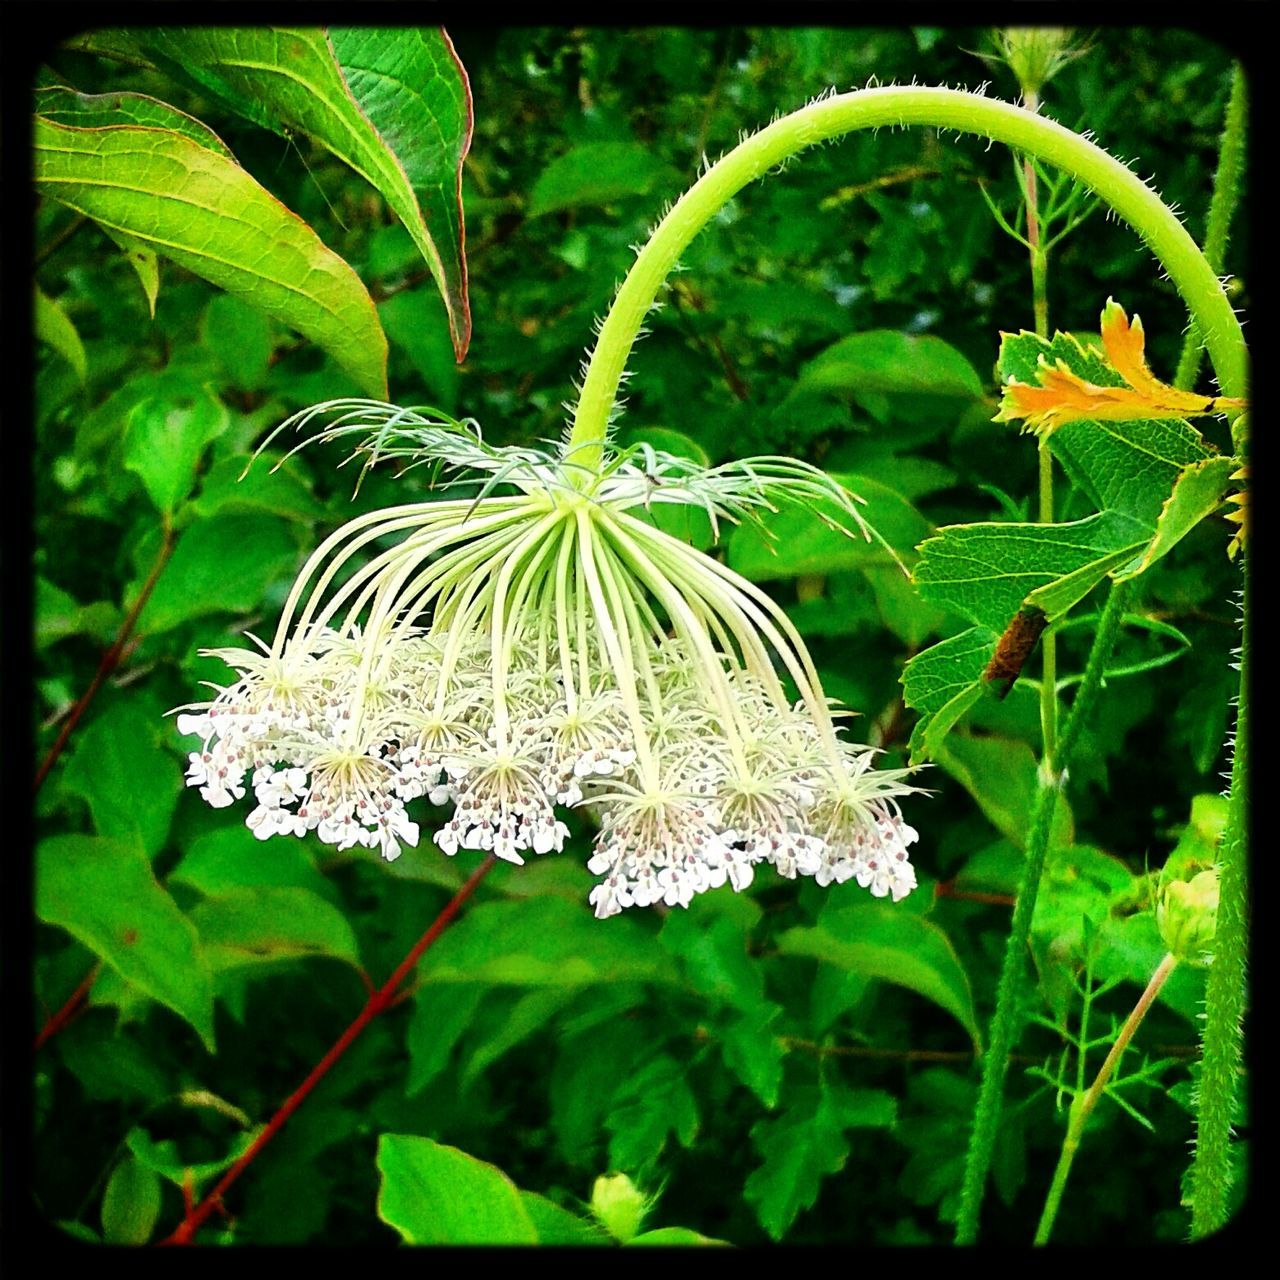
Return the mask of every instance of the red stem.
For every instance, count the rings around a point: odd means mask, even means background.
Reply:
[[[935,886],[935,897],[979,902],[1012,907],[1016,903],[1013,895],[956,888],[954,880],[942,881]]]
[[[495,862],[491,854],[465,882],[381,988],[371,994],[360,1013],[273,1117],[264,1130],[196,1207],[188,1210],[182,1222],[160,1245],[185,1245],[191,1243],[195,1234],[212,1213],[220,1209],[222,1195],[255,1159],[370,1022],[393,1004],[398,988],[413,971],[418,961],[453,919]]]
[[[100,964],[95,964],[61,1008],[47,1019],[34,1041],[34,1050],[38,1051],[50,1039],[77,1017],[100,970]]]
[[[172,531],[166,526],[159,555],[133,606],[122,624],[113,644],[104,653],[90,685],[68,714],[56,739],[37,772],[33,786],[33,793],[38,792],[54,764],[60,756],[74,728],[105,680],[117,667],[139,617],[171,555],[174,541]]]

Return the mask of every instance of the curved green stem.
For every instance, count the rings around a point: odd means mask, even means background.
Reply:
[[[1174,954],[1166,954],[1153,974],[1134,1008],[1129,1015],[1088,1091],[1077,1095],[1070,1108],[1069,1120],[1058,1163],[1037,1230],[1034,1242],[1037,1246],[1046,1244],[1051,1234],[1073,1161],[1089,1118],[1102,1096],[1120,1060],[1177,962]]]
[[[1226,1223],[1233,1177],[1230,1158],[1231,1128],[1236,1106],[1243,1039],[1242,1024],[1246,992],[1247,900],[1247,813],[1250,781],[1248,680],[1250,659],[1250,596],[1248,556],[1245,552],[1243,619],[1240,653],[1240,681],[1227,821],[1219,849],[1219,899],[1214,946],[1214,960],[1207,977],[1194,1161],[1192,1167],[1192,1237],[1197,1238],[1216,1231]]]
[[[1247,356],[1240,326],[1215,271],[1176,216],[1136,174],[1092,142],[1057,123],[1012,104],[952,89],[893,85],[818,100],[760,130],[718,161],[674,206],[654,232],[625,279],[604,322],[587,368],[566,449],[571,460],[583,467],[583,485],[597,471],[627,359],[645,317],[680,256],[696,235],[738,191],[796,152],[820,142],[862,128],[916,125],[948,128],[997,140],[1065,171],[1097,193],[1144,240],[1181,293],[1203,335],[1224,396],[1244,395]]]
[[[956,1237],[957,1244],[975,1243],[981,1204],[997,1135],[1003,1090],[1010,1054],[1021,1024],[1018,993],[1023,978],[1028,940],[1043,868],[1048,851],[1057,796],[1075,745],[1094,708],[1103,683],[1103,672],[1120,631],[1130,584],[1116,582],[1111,588],[1086,665],[1085,674],[1058,744],[1056,763],[1060,773],[1054,779],[1043,780],[1032,810],[1026,855],[997,988],[996,1006],[983,1066],[978,1101],[966,1159]]]

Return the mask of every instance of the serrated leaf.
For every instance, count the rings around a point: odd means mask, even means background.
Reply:
[[[890,545],[891,551],[878,541],[841,531],[850,524],[848,515],[839,511],[834,503],[814,502],[811,509],[787,503],[776,513],[764,513],[760,523],[739,525],[730,536],[727,559],[730,568],[756,582],[805,575],[823,575],[872,567],[888,567],[901,574],[894,556],[910,556],[913,547],[929,534],[930,524],[916,509],[889,486],[862,474],[833,476],[849,492],[866,501],[858,506],[863,519]],[[830,528],[823,518],[838,522],[843,528]]]
[[[206,447],[228,427],[231,418],[223,403],[207,391],[200,395],[182,399],[154,398],[144,399],[130,412],[124,436],[124,467],[139,476],[152,502],[163,515],[170,516],[194,488],[198,469]]]
[[[782,954],[808,956],[848,971],[908,988],[943,1008],[955,1017],[978,1045],[979,1034],[968,977],[947,935],[934,923],[886,904],[874,902],[841,903],[833,898],[823,908],[814,926],[789,929],[778,938],[778,949]]]
[[[625,1078],[615,1092],[605,1124],[611,1135],[609,1147],[610,1164],[616,1170],[636,1175],[647,1171],[661,1155],[670,1136],[674,1135],[685,1149],[692,1147],[697,1135],[700,1120],[696,1098],[688,1085],[686,1068],[669,1055],[661,1054]]]
[[[725,1066],[757,1096],[765,1107],[771,1109],[777,1105],[783,1074],[783,1060],[786,1055],[786,1046],[773,1026],[783,1012],[781,1006],[767,1005],[759,1011],[735,1017],[719,1033]]]
[[[1051,619],[1063,613],[1110,573],[1138,555],[1153,536],[1151,527],[1120,512],[1109,511],[1065,524],[987,523],[947,526],[923,544],[912,576],[925,599],[964,616],[973,623],[999,633],[1026,602],[1037,606]]]
[[[145,1245],[150,1238],[159,1215],[161,1204],[161,1182],[155,1172],[129,1154],[117,1164],[107,1184],[102,1203],[101,1214],[104,1242],[110,1245]]]
[[[324,348],[370,394],[385,398],[386,341],[367,291],[348,264],[323,245],[312,229],[283,206],[234,161],[172,130],[145,128],[88,129],[35,120],[35,173],[37,189],[119,235],[127,236],[274,317]]]
[[[191,1023],[210,1052],[214,1050],[212,978],[207,963],[199,950],[195,928],[155,879],[145,854],[137,846],[104,838],[70,835],[52,837],[39,843],[36,853],[36,915],[45,922],[64,928],[116,970],[120,976]]]
[[[1201,521],[1219,508],[1229,487],[1235,463],[1231,458],[1211,457],[1187,466],[1178,476],[1171,494],[1164,504],[1157,519],[1155,536],[1140,559],[1133,565],[1114,575],[1119,582],[1146,571],[1154,562],[1162,557]]]
[[[63,776],[63,788],[87,801],[98,835],[134,842],[151,859],[164,847],[177,802],[180,774],[176,760],[157,743],[159,725],[128,702],[119,702],[97,717],[83,732]]]
[[[397,1230],[409,1244],[482,1245],[534,1244],[538,1241],[537,1231],[516,1185],[499,1168],[423,1136],[382,1134],[378,1141],[377,1166],[381,1177],[377,1207],[379,1218]]]
[[[87,374],[87,360],[83,344],[77,331],[60,304],[46,295],[37,285],[35,291],[34,323],[36,339],[50,346],[70,363],[81,383],[85,381]]]
[[[465,355],[470,328],[462,250],[461,165],[470,142],[470,96],[465,75],[444,32],[437,28],[350,28],[193,27],[136,29],[129,33],[136,47],[177,79],[195,84],[247,119],[286,137],[303,132],[344,161],[379,191],[410,234],[439,287],[448,307],[459,361]]]
[[[189,913],[211,967],[215,973],[246,966],[289,961],[316,956],[327,956],[360,968],[357,943],[349,922],[338,908],[309,890],[297,887],[257,886],[233,890],[201,901]]]
[[[982,676],[993,655],[999,636],[988,628],[974,627],[930,647],[909,660],[901,676],[905,704],[921,714],[910,737],[911,764],[933,759],[943,739],[983,693]]]
[[[243,613],[260,606],[268,586],[292,567],[298,559],[298,548],[285,522],[267,515],[226,513],[192,525],[180,535],[172,555],[140,617],[137,629],[146,635],[162,632],[191,619],[217,613]]]
[[[652,149],[635,142],[613,141],[580,145],[553,160],[535,181],[530,195],[527,216],[533,218],[564,209],[587,205],[605,205],[627,196],[645,194],[651,190],[662,170],[662,164]]]

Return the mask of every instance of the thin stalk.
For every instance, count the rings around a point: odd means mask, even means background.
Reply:
[[[1234,73],[1207,222],[1204,249],[1205,257],[1217,274],[1223,271],[1231,221],[1238,201],[1245,158],[1247,92],[1242,68],[1237,66]],[[1189,324],[1173,384],[1178,389],[1192,389],[1198,376],[1203,347],[1203,339],[1199,325],[1193,316]]]
[[[1036,1232],[1034,1243],[1039,1246],[1047,1243],[1054,1224],[1074,1158],[1089,1119],[1101,1098],[1123,1055],[1167,979],[1178,963],[1171,952],[1163,958],[1127,1019],[1089,1089],[1076,1095],[1071,1105],[1066,1133],[1053,1179]]]
[[[1199,1238],[1220,1229],[1227,1222],[1229,1197],[1233,1181],[1231,1165],[1231,1129],[1239,1089],[1246,991],[1247,901],[1247,817],[1250,785],[1248,680],[1251,657],[1251,630],[1249,552],[1244,553],[1243,615],[1239,669],[1240,679],[1227,820],[1219,850],[1219,897],[1212,965],[1207,976],[1202,1044],[1203,1055],[1198,1095],[1194,1160],[1191,1171],[1192,1238]]]
[[[1246,378],[1246,351],[1240,326],[1216,273],[1174,213],[1136,174],[1091,142],[1063,126],[1011,104],[956,90],[911,86],[892,86],[833,96],[811,103],[754,134],[712,166],[680,199],[655,230],[620,287],[589,360],[565,455],[583,469],[578,483],[586,488],[600,468],[604,445],[629,353],[661,288],[688,244],[737,192],[793,154],[819,142],[863,128],[924,125],[976,134],[1004,143],[1064,171],[1095,192],[1138,232],[1184,297],[1202,331],[1224,395],[1243,395]]]
[[[402,985],[413,971],[422,956],[441,934],[495,863],[491,854],[483,861],[446,905],[382,987],[370,994],[364,1008],[281,1107],[247,1150],[242,1154],[198,1205],[189,1207],[181,1223],[160,1245],[185,1245],[191,1243],[197,1231],[212,1214],[221,1208],[222,1196],[261,1152],[371,1021],[393,1005]]]
[[[984,1058],[978,1102],[966,1160],[956,1238],[958,1245],[976,1242],[979,1216],[1000,1119],[1003,1089],[1010,1055],[1021,1025],[1018,994],[1024,973],[1028,937],[1050,839],[1060,780],[1040,787],[1033,805],[1025,859],[999,979],[989,1045]],[[1130,588],[1128,583],[1113,583],[1086,664],[1085,676],[1072,706],[1057,750],[1058,779],[1064,777],[1081,730],[1092,715],[1103,683],[1103,671],[1119,634]]]

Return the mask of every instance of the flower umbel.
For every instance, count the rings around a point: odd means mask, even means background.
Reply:
[[[764,861],[784,876],[811,875],[821,884],[855,879],[875,895],[899,900],[916,885],[907,850],[917,833],[902,820],[896,798],[911,791],[903,770],[872,770],[873,751],[842,739],[804,644],[783,611],[755,585],[656,526],[650,513],[657,504],[695,504],[717,519],[749,519],[776,499],[823,504],[870,537],[849,495],[821,472],[792,460],[768,458],[711,469],[643,447],[609,455],[598,473],[576,465],[567,450],[492,450],[470,424],[439,424],[417,411],[366,402],[343,402],[321,438],[374,428],[364,452],[481,470],[490,476],[480,496],[407,504],[356,518],[324,541],[299,573],[270,645],[217,651],[238,678],[177,718],[179,732],[200,738],[186,775],[208,803],[222,808],[254,791],[247,823],[260,839],[311,832],[336,848],[374,847],[389,861],[420,838],[408,807],[422,796],[453,811],[433,835],[441,851],[483,850],[511,862],[561,848],[569,831],[556,808],[584,807],[600,825],[589,867],[601,878],[589,898],[602,919],[632,905],[688,905],[694,895],[726,883],[743,890]],[[783,686],[779,665],[800,695],[793,703]]]

